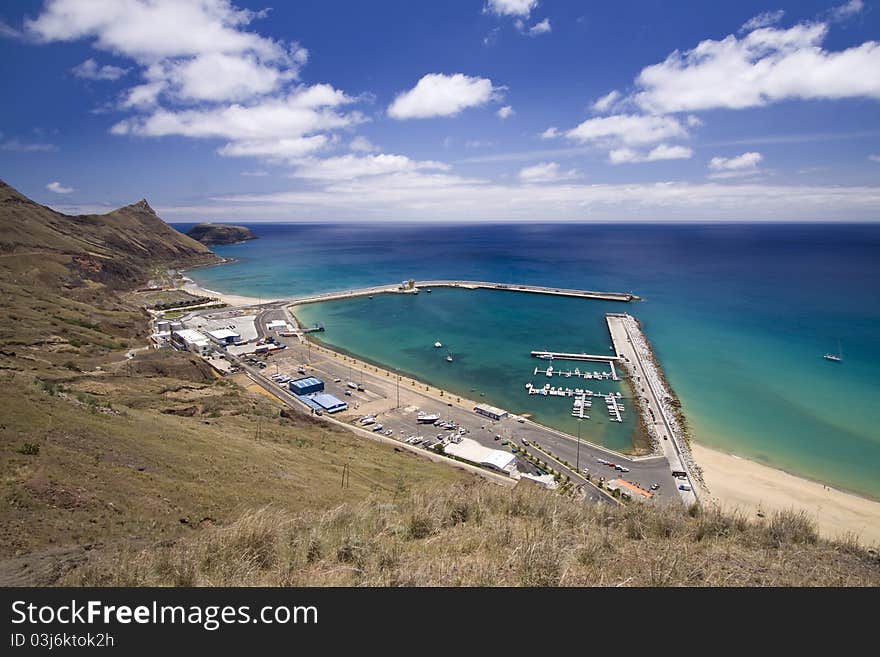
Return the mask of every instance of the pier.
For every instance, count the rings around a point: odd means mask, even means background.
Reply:
[[[613,365],[613,363],[621,360],[619,356],[609,356],[581,353],[576,353],[558,352],[534,350],[530,352],[532,357],[547,359],[555,359],[598,362],[607,363]]]

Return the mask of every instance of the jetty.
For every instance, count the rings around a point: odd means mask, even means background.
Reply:
[[[411,285],[399,283],[336,291],[283,300],[287,305],[298,305],[382,294],[417,294],[423,289],[447,287],[472,290],[477,289],[486,289],[560,296],[624,302],[640,300],[639,296],[629,293],[608,292],[560,288],[479,281],[434,280],[430,281],[413,281]]]

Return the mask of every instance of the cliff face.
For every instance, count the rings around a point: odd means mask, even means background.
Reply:
[[[257,238],[247,227],[234,225],[222,224],[201,223],[191,229],[186,235],[202,243],[207,245],[230,244]]]
[[[174,230],[160,218],[145,199],[102,215],[66,215],[34,202],[4,182],[0,180],[0,255],[18,264],[41,256],[66,266],[71,279],[88,279],[121,289],[134,286],[148,278],[151,271],[160,266],[191,266],[219,262],[220,258],[202,244]]]

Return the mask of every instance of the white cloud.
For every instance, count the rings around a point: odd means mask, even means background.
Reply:
[[[863,0],[850,0],[843,5],[835,7],[830,10],[830,16],[832,21],[843,21],[859,13],[863,10],[864,6]]]
[[[46,185],[46,189],[54,193],[59,194],[67,194],[73,192],[74,188],[70,187],[66,187],[57,181],[53,181]]]
[[[780,10],[769,11],[758,14],[750,19],[740,28],[740,32],[749,32],[756,29],[777,24],[783,17],[786,11],[780,9]]]
[[[80,64],[72,68],[71,72],[78,78],[94,80],[117,80],[127,73],[129,69],[110,65],[99,66],[94,59],[88,58]]]
[[[528,17],[533,9],[538,6],[538,0],[488,0],[483,12],[492,13],[502,16],[517,16]]]
[[[466,149],[475,149],[488,148],[494,146],[495,144],[494,142],[486,140],[467,140],[464,145]]]
[[[253,171],[244,171],[240,172],[240,175],[248,177],[264,177],[269,175],[267,171],[261,170],[255,170]]]
[[[635,94],[635,102],[646,111],[657,113],[692,111],[720,108],[738,109],[761,106],[789,99],[835,99],[855,97],[880,98],[880,44],[870,41],[842,51],[830,52],[821,47],[829,29],[825,23],[804,23],[788,29],[760,28],[739,39],[732,34],[719,41],[708,39],[685,53],[675,51],[663,62],[644,68],[636,80],[641,90]]]
[[[373,144],[370,140],[362,136],[356,136],[349,144],[349,149],[355,152],[370,153],[376,152],[380,150],[377,146]]]
[[[875,162],[880,162],[880,154],[872,154],[868,156],[868,159]]]
[[[500,108],[496,113],[497,116],[503,120],[512,116],[516,113],[512,107],[508,105]]]
[[[609,153],[609,161],[614,164],[645,162],[680,159],[690,159],[693,155],[693,151],[691,148],[679,145],[674,145],[660,144],[646,153],[636,151],[630,148],[625,147],[611,150]]]
[[[430,170],[449,171],[449,166],[443,163],[434,161],[415,161],[402,155],[384,154],[360,156],[349,154],[341,156],[304,162],[298,166],[292,175],[293,177],[327,181],[338,180],[350,180],[370,176],[374,176]]]
[[[490,79],[473,77],[458,73],[453,75],[437,74],[427,74],[420,79],[415,87],[398,95],[388,109],[388,115],[399,120],[407,119],[455,116],[465,109],[484,105],[491,101],[499,98],[502,89],[494,87]]]
[[[325,147],[332,140],[324,132],[355,125],[365,120],[359,112],[341,112],[338,108],[355,101],[341,92],[328,85],[301,86],[284,98],[268,99],[253,105],[232,104],[206,109],[189,109],[176,111],[159,108],[146,115],[121,121],[110,129],[114,134],[159,137],[175,135],[197,138],[220,138],[230,140],[219,152],[228,156],[262,156],[272,159],[297,159]]]
[[[540,138],[545,140],[549,139],[553,139],[559,137],[562,133],[554,126],[549,127],[540,134]]]
[[[688,115],[686,118],[686,122],[689,127],[699,127],[703,125],[703,121],[698,117],[694,115]]]
[[[762,153],[757,152],[747,152],[738,156],[727,158],[719,156],[713,157],[710,161],[708,167],[712,172],[709,177],[715,179],[726,179],[753,176],[763,172],[758,168],[763,159]]]
[[[617,90],[612,90],[612,91],[596,100],[591,106],[591,108],[594,112],[601,113],[607,113],[621,97],[621,93]]]
[[[549,19],[546,18],[541,21],[535,24],[528,29],[527,33],[531,36],[536,36],[549,33],[553,30],[552,29]]]
[[[737,156],[728,158],[717,156],[712,158],[709,163],[709,168],[715,171],[723,171],[732,170],[737,171],[755,169],[763,159],[762,153],[757,152],[747,152]]]
[[[521,181],[525,183],[545,183],[566,181],[576,179],[581,175],[577,170],[573,169],[566,171],[562,171],[559,164],[555,162],[542,162],[535,165],[523,168],[519,172],[518,176]]]
[[[581,143],[594,142],[600,144],[646,145],[672,138],[684,137],[688,134],[674,117],[661,116],[614,115],[606,117],[588,119],[564,134],[570,139]]]

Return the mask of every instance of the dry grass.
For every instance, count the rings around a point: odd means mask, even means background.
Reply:
[[[780,513],[768,522],[751,523],[738,515],[712,511],[691,516],[678,509],[636,505],[619,508],[587,506],[550,493],[529,488],[510,491],[481,483],[451,485],[431,492],[420,490],[396,497],[393,501],[374,499],[341,504],[331,509],[293,514],[270,506],[246,513],[229,525],[202,531],[179,542],[121,554],[109,562],[94,562],[69,574],[64,583],[78,585],[454,586],[486,585],[493,586],[703,586],[877,586],[880,582],[880,560],[854,542],[827,542],[818,538],[811,522],[800,513]]]

